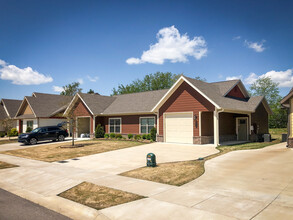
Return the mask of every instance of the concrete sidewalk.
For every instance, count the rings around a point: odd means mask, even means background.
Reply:
[[[116,175],[121,171],[125,171],[145,165],[145,154],[154,151],[162,162],[196,159],[200,155],[208,155],[208,149],[196,148],[184,145],[185,152],[177,145],[146,145],[93,155],[79,158],[80,160],[70,160],[64,164],[37,161],[0,154],[0,161],[16,164],[21,167],[0,170],[0,187],[74,219],[147,219],[151,218],[160,219],[291,219],[293,211],[293,179],[292,175],[293,163],[293,149],[286,149],[284,143],[257,150],[248,150],[231,152],[206,162],[205,166],[206,172],[199,178],[189,183],[179,187]],[[98,211],[93,209],[56,196],[57,194],[84,181],[142,195],[148,198],[112,207]],[[142,155],[141,158],[132,157],[136,155]]]

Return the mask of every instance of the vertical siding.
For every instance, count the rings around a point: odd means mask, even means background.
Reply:
[[[258,126],[258,134],[264,134],[269,132],[268,123],[268,114],[263,104],[261,103],[256,110],[255,113],[251,114],[251,121],[252,125],[255,124]]]
[[[226,95],[230,97],[240,98],[244,99],[245,97],[241,91],[238,85],[237,85]]]
[[[193,112],[194,117],[196,114],[197,118],[197,123],[194,122],[193,125],[194,136],[199,136],[199,126],[195,126],[198,125],[199,111],[214,111],[215,107],[207,100],[190,86],[185,82],[184,81],[171,96],[163,105],[160,109],[159,112],[159,135],[163,135],[164,126],[163,121],[163,114],[167,112]]]
[[[293,135],[293,98],[291,98],[290,103],[290,126],[289,124],[290,128],[290,136],[292,139]]]
[[[214,128],[213,119],[213,112],[202,112],[201,117],[201,136],[212,136],[214,135],[214,131],[213,126]]]

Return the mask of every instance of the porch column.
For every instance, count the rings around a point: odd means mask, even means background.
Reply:
[[[91,117],[93,118],[93,128],[94,138],[95,136],[96,123],[95,122],[96,116]]]
[[[219,114],[217,109],[215,109],[214,114],[214,145],[217,146],[219,145]]]

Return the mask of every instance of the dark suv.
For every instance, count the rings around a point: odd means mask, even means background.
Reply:
[[[63,129],[62,127],[56,126],[48,126],[44,127],[40,127],[33,130],[29,133],[27,133],[19,135],[18,140],[18,142],[34,145],[35,144],[39,141],[51,140],[56,141],[64,141],[66,136],[67,137],[68,137],[68,133],[67,130]]]

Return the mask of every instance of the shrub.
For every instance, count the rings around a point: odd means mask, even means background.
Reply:
[[[9,131],[8,136],[13,137],[14,136],[18,136],[18,132],[16,128],[13,128]]]
[[[120,139],[122,139],[122,135],[120,134],[115,134],[115,138]]]
[[[109,134],[106,133],[104,136],[104,138],[108,138],[107,139],[109,138]]]
[[[104,129],[104,127],[100,124],[98,124],[95,130],[95,137],[98,138],[103,138],[105,134]]]
[[[157,131],[155,127],[153,128],[152,128],[150,132],[151,138],[152,141],[156,141],[156,135]]]
[[[142,137],[142,139],[147,139],[147,135],[145,134],[143,134]]]
[[[113,139],[114,139],[116,135],[114,134],[116,133],[110,133],[110,138]]]
[[[0,132],[0,136],[2,139],[5,135],[5,132]]]
[[[135,140],[140,140],[141,139],[141,135],[135,135],[134,139],[135,137]]]
[[[133,134],[128,134],[128,139],[133,139]]]
[[[151,140],[151,134],[147,134],[147,140]]]
[[[27,127],[26,132],[26,133],[30,133],[32,130],[32,128],[31,127]]]

